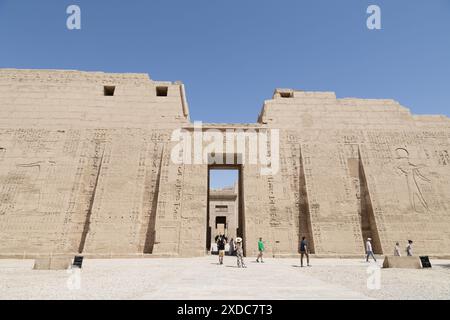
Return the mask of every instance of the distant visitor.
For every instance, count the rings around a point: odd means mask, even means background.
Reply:
[[[376,263],[376,259],[373,253],[373,251],[371,241],[372,240],[371,238],[367,238],[366,245],[366,250],[367,256],[366,254],[366,259],[367,263],[369,260],[370,255]]]
[[[236,239],[236,250],[237,264],[238,268],[246,268],[243,257],[243,251],[242,238],[238,237]]]
[[[261,264],[262,263],[264,262],[263,259],[263,253],[265,249],[264,243],[261,237],[260,236],[258,243],[258,253],[259,251],[256,261],[259,262],[260,262],[259,259],[261,259]]]
[[[303,267],[303,261],[304,255],[306,255],[307,265],[308,266],[310,266],[309,261],[309,250],[308,243],[306,239],[307,238],[303,236],[300,245],[300,252],[301,256],[300,260],[301,264],[301,267]]]
[[[413,256],[413,250],[412,246],[413,242],[412,240],[408,240],[408,244],[406,248],[407,257],[408,256]]]

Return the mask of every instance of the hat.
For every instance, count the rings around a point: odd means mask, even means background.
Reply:
[[[237,237],[235,241],[238,242],[242,242],[242,238],[241,237]]]
[[[367,240],[371,241],[372,239],[371,238],[367,238]]]

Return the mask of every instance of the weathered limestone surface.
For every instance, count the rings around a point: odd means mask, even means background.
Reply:
[[[33,269],[36,270],[63,270],[67,269],[71,266],[72,262],[72,261],[71,257],[67,256],[48,256],[46,257],[42,257],[36,258],[34,264]]]
[[[98,72],[0,69],[0,256],[19,256],[56,253],[79,253],[117,256],[144,254],[191,256],[205,255],[207,239],[207,198],[208,164],[176,164],[171,159],[171,153],[176,143],[170,140],[174,130],[182,128],[194,137],[194,125],[190,122],[183,84],[153,81],[145,74],[110,74]],[[207,124],[202,130],[214,128],[222,135],[227,130],[253,130],[260,133],[279,128],[280,171],[272,175],[261,175],[261,164],[241,164],[239,223],[247,255],[256,254],[258,237],[264,237],[268,254],[291,255],[297,253],[301,236],[306,236],[314,253],[322,255],[364,254],[364,238],[372,237],[375,253],[390,253],[396,241],[406,244],[407,239],[414,239],[414,253],[435,256],[449,256],[450,250],[450,119],[444,116],[415,116],[394,100],[337,99],[332,92],[306,92],[278,88],[271,100],[265,101],[257,123],[237,125],[227,124]],[[115,86],[114,96],[104,96],[104,86]],[[156,87],[168,87],[167,96],[158,96]]]
[[[417,269],[421,269],[422,267],[421,261],[419,257],[417,256],[386,256],[383,262],[383,268],[400,268]]]
[[[230,240],[232,239],[236,239],[238,226],[238,185],[236,184],[232,187],[217,189],[209,189],[209,227],[211,231],[212,244],[216,236],[223,234]],[[217,224],[216,218],[218,217],[225,218],[225,225]]]

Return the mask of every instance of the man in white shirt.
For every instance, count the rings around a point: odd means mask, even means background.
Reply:
[[[366,254],[367,252],[366,261],[367,263],[369,260],[370,255],[374,260],[376,263],[376,259],[373,253],[372,249],[371,240],[372,240],[371,238],[367,238],[366,245]]]
[[[396,244],[394,250],[394,256],[401,256],[400,248],[399,243],[400,242],[396,242]]]

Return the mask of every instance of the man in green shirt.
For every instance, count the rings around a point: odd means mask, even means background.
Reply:
[[[262,240],[262,238],[259,238],[258,245],[258,249],[259,253],[257,258],[256,260],[258,263],[260,258],[261,260],[262,264],[264,262],[263,259],[263,251],[265,250],[264,243]]]

